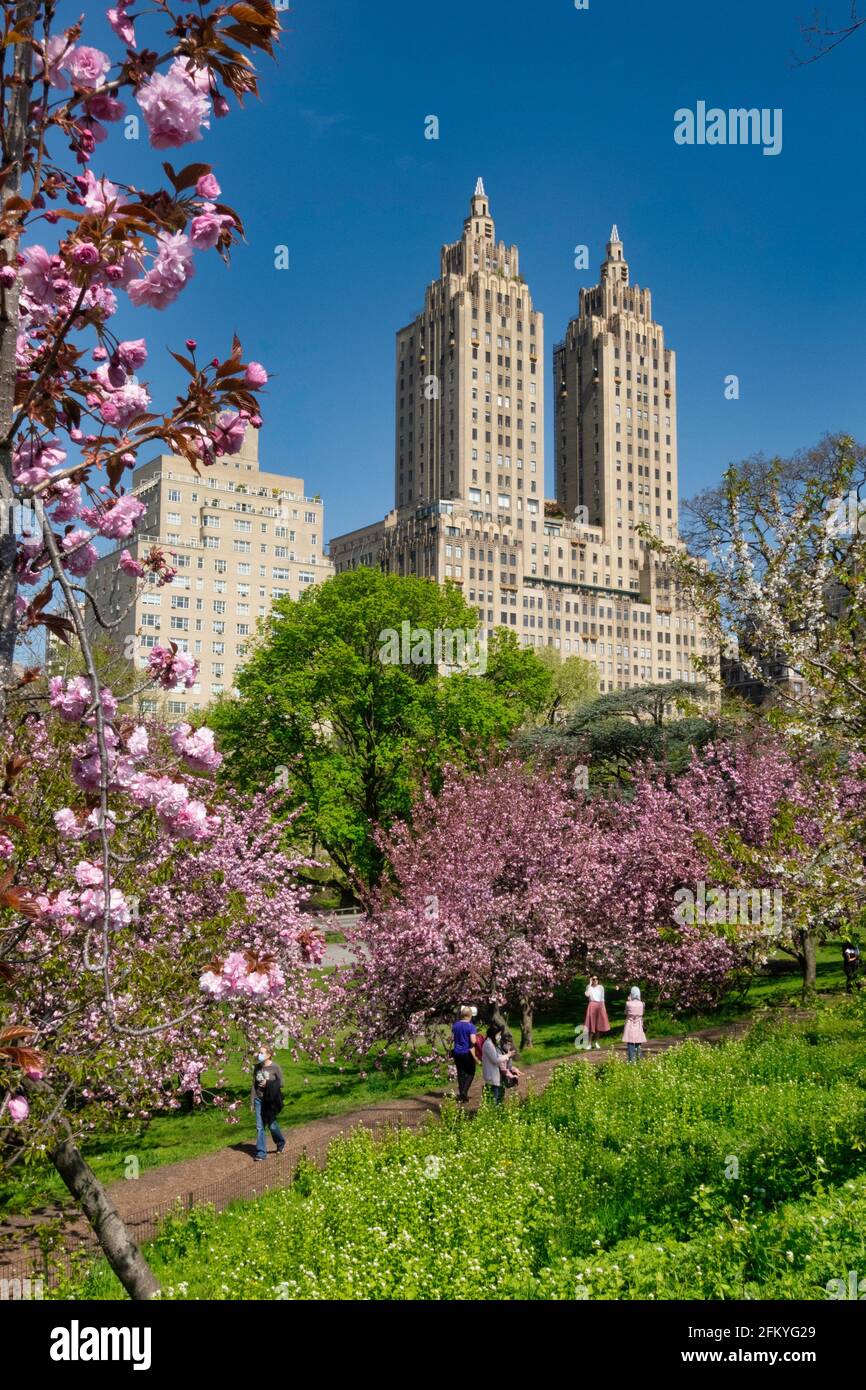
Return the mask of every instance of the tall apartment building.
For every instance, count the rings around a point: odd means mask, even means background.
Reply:
[[[134,469],[132,491],[148,508],[134,537],[102,557],[89,575],[89,588],[101,612],[112,618],[133,606],[109,640],[133,652],[137,665],[145,667],[149,647],[173,643],[197,657],[200,678],[192,688],[168,693],[167,712],[176,718],[207,705],[212,697],[232,689],[235,670],[244,658],[258,619],[265,617],[274,599],[287,595],[296,599],[312,585],[323,582],[334,570],[324,553],[324,504],[319,497],[306,497],[303,479],[260,470],[257,431],[249,429],[242,450],[195,474],[186,459],[164,454]],[[169,586],[140,585],[117,569],[117,552],[125,547],[135,559],[143,559],[154,544],[170,552],[178,574]],[[91,637],[101,632],[89,616]],[[156,707],[149,695],[141,704]]]
[[[526,644],[543,645],[596,662],[601,691],[672,680],[701,681],[695,660],[707,656],[707,641],[698,619],[678,592],[670,568],[633,529],[644,521],[659,538],[677,545],[676,362],[652,316],[650,292],[631,285],[620,236],[614,226],[598,286],[581,291],[578,314],[555,349],[556,500],[544,499],[544,427],[543,323],[519,269],[518,249],[497,241],[484,185],[478,180],[461,240],[442,248],[439,280],[427,288],[423,312],[397,334],[395,508],[381,521],[331,540],[330,553],[337,572],[363,565],[457,583],[478,613],[480,628],[510,627]]]

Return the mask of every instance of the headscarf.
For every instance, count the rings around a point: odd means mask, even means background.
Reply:
[[[633,986],[630,991],[629,998],[631,1000],[641,1000],[641,995],[639,987]]]

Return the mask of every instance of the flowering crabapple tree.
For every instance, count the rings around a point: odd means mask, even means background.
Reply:
[[[243,232],[240,216],[225,202],[210,164],[164,165],[165,186],[143,190],[122,170],[112,180],[99,167],[99,145],[134,102],[154,148],[169,151],[200,141],[212,122],[258,89],[252,54],[271,54],[280,28],[269,0],[191,6],[153,0],[143,15],[121,0],[106,13],[116,46],[111,54],[86,42],[82,22],[60,28],[55,0],[3,3],[0,66],[0,511],[0,692],[7,750],[2,831],[7,866],[0,895],[4,1018],[9,1020],[0,1069],[0,1122],[26,1132],[31,1097],[40,1094],[38,1132],[59,1172],[91,1221],[120,1280],[134,1297],[149,1297],[155,1281],[78,1149],[73,1122],[79,1082],[54,1069],[55,1018],[49,1003],[22,983],[44,952],[54,962],[49,991],[56,999],[81,968],[100,986],[99,997],[88,997],[86,1024],[111,1056],[146,1055],[145,1040],[181,1027],[190,1018],[224,1006],[227,991],[280,983],[254,954],[225,950],[210,936],[211,968],[185,1001],[154,986],[146,1008],[127,996],[143,977],[132,963],[138,938],[145,942],[151,925],[132,917],[124,876],[136,860],[124,847],[128,836],[152,837],[151,857],[219,835],[222,821],[190,782],[214,757],[207,733],[178,732],[169,759],[152,757],[147,730],[124,717],[124,707],[99,680],[84,615],[107,632],[124,620],[101,613],[85,583],[101,537],[120,542],[132,536],[144,509],[128,488],[138,451],[158,440],[199,470],[240,449],[246,430],[261,425],[257,394],[268,378],[262,366],[245,360],[236,339],[228,356],[200,362],[193,339],[175,356],[185,384],[171,411],[158,413],[139,374],[149,355],[144,337],[120,340],[110,324],[121,300],[158,310],[174,302],[194,274],[197,254],[227,255]],[[39,716],[51,727],[75,729],[68,766],[75,796],[53,807],[62,817],[47,850],[55,879],[43,883],[27,815],[9,805],[35,771],[15,710],[38,689],[38,671],[14,672],[16,643],[39,632],[79,644],[85,675],[50,683]],[[195,662],[175,645],[151,649],[146,676],[166,690],[194,683]],[[156,547],[142,560],[121,551],[118,564],[138,581],[172,582],[169,558]],[[24,532],[10,523],[18,507],[37,518]],[[156,972],[159,951],[145,965]]]

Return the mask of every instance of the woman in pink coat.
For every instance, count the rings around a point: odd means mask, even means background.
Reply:
[[[599,1035],[610,1032],[610,1026],[605,1006],[605,995],[604,986],[600,984],[597,976],[593,974],[590,978],[585,994],[589,1001],[585,1022],[585,1032],[588,1047],[592,1047],[594,1041],[596,1049],[600,1049]]]
[[[625,1016],[626,1020],[623,1035],[623,1041],[627,1044],[628,1062],[634,1062],[642,1058],[641,1045],[647,1041],[643,1026],[644,1004],[641,999],[639,987],[633,986],[625,1006]]]

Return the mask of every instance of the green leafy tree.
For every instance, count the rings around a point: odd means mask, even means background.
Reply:
[[[596,665],[578,656],[568,656],[563,659],[560,652],[551,646],[537,649],[537,658],[550,673],[553,680],[553,699],[544,714],[545,723],[553,724],[561,720],[598,696],[598,675]]]
[[[301,812],[295,826],[328,853],[362,898],[381,875],[384,860],[375,831],[408,814],[425,780],[436,790],[445,764],[474,766],[493,749],[508,742],[519,725],[535,716],[550,701],[551,677],[530,650],[520,648],[513,633],[495,632],[486,651],[473,647],[478,618],[456,587],[362,568],[336,576],[296,601],[280,599],[262,626],[250,657],[235,679],[239,697],[220,701],[207,715],[222,737],[226,775],[248,789],[279,782],[287,788],[288,804]],[[449,673],[435,661],[437,633],[446,663],[451,633],[451,656],[460,655],[453,634],[463,634],[465,662]]]

